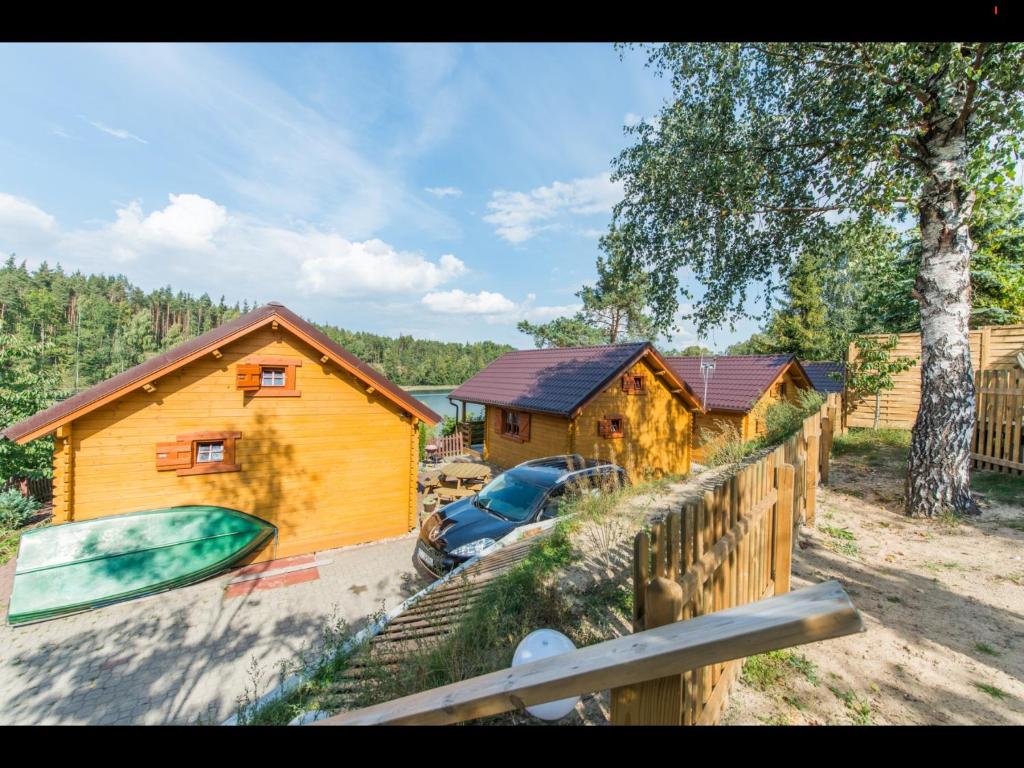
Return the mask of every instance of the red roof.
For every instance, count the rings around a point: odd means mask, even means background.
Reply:
[[[647,342],[629,344],[523,350],[507,353],[461,385],[449,395],[450,399],[536,411],[569,417],[597,392],[606,387],[619,375],[646,354],[652,354],[661,366],[671,372],[666,360]],[[699,407],[696,398],[680,381],[684,394],[694,407]]]
[[[275,318],[291,325],[330,355],[354,369],[360,377],[371,383],[388,397],[430,423],[435,424],[441,420],[440,416],[368,365],[350,353],[312,325],[278,302],[270,302],[247,313],[98,384],[5,429],[0,435],[11,440],[18,440],[51,424],[53,429],[77,417],[78,412],[120,390],[144,383],[168,372],[203,350],[216,347],[219,343],[247,329],[254,330]]]
[[[707,402],[703,403],[706,410],[720,410],[744,412],[750,410],[771,384],[791,363],[799,369],[799,364],[793,354],[775,355],[721,356],[714,357],[715,367],[707,384]],[[686,382],[702,401],[705,387],[700,357],[669,357],[668,362],[677,375]],[[806,379],[806,374],[800,369],[801,376]],[[709,362],[713,358],[705,357],[704,361]]]

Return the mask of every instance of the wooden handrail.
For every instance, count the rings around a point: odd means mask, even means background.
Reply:
[[[561,655],[465,680],[319,721],[317,725],[409,724],[450,724],[595,691],[629,685],[764,652],[851,634],[863,630],[862,619],[838,581],[829,581],[785,595],[610,640]]]

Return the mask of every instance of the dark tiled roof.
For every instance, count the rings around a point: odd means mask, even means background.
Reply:
[[[449,398],[478,403],[512,407],[530,411],[546,412],[569,417],[596,392],[609,384],[615,377],[649,351],[660,358],[659,354],[648,342],[618,345],[523,350],[506,353],[452,392]],[[696,399],[689,393],[695,404]]]
[[[370,366],[351,354],[312,325],[279,303],[271,302],[185,342],[118,375],[103,381],[20,422],[10,426],[0,434],[10,440],[16,440],[52,423],[55,427],[74,413],[132,384],[140,384],[174,369],[175,364],[202,350],[215,347],[219,342],[247,328],[256,328],[275,316],[291,324],[322,347],[330,354],[356,368],[364,378],[389,395],[391,399],[403,404],[413,412],[434,423],[441,420],[440,416],[400,388]]]
[[[787,365],[797,360],[793,354],[774,355],[719,356],[715,358],[715,368],[708,382],[705,410],[723,410],[745,412],[751,408]],[[702,400],[704,392],[704,380],[700,366],[701,357],[669,357],[668,362],[679,377],[683,379],[697,395]]]
[[[815,389],[823,393],[844,392],[844,364],[837,362],[801,362],[802,366]],[[833,375],[839,377],[834,379]]]

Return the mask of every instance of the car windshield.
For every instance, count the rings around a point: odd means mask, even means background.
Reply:
[[[545,494],[546,489],[517,479],[508,473],[504,473],[495,478],[479,492],[475,501],[476,505],[514,522],[522,522],[528,518],[539,500]]]

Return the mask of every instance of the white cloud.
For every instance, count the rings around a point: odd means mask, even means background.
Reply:
[[[622,195],[621,183],[611,181],[609,172],[567,182],[556,181],[549,186],[539,187],[525,193],[500,190],[494,192],[488,206],[491,211],[484,219],[495,225],[497,234],[512,243],[519,243],[529,239],[541,231],[558,227],[570,215],[590,215],[608,213]]]
[[[66,268],[109,272],[111,261],[131,265],[130,277],[148,289],[171,282],[178,289],[243,296],[315,297],[365,299],[388,295],[423,294],[467,272],[464,262],[448,253],[433,261],[418,253],[401,251],[378,239],[354,242],[335,233],[315,228],[292,229],[268,225],[252,217],[232,214],[222,205],[196,194],[171,194],[165,208],[146,213],[138,200],[116,209],[114,220],[97,227],[62,231],[53,217],[33,204],[10,195],[0,194],[0,252],[14,251],[35,261],[58,258]]]
[[[465,272],[465,263],[450,254],[443,255],[436,264],[417,254],[397,251],[391,246],[378,239],[352,243],[336,235],[317,234],[304,238],[303,244],[316,252],[301,262],[300,287],[317,294],[341,297],[372,293],[377,294],[415,292],[432,289]]]
[[[460,289],[453,289],[448,291],[427,293],[420,302],[430,311],[441,314],[454,315],[471,315],[479,317],[489,324],[510,324],[525,319],[535,322],[544,322],[563,315],[571,315],[580,309],[580,304],[559,306],[535,306],[536,296],[530,293],[523,302],[515,302],[500,293],[483,290],[477,293],[468,293]]]
[[[458,197],[462,195],[462,190],[458,188],[449,186],[447,187],[429,187],[425,188],[425,191],[439,198],[450,197]]]
[[[466,314],[485,315],[504,314],[515,311],[516,304],[500,293],[484,291],[474,294],[467,293],[460,289],[454,289],[449,291],[428,293],[422,299],[422,303],[432,311],[445,314]]]
[[[133,140],[142,144],[148,144],[148,141],[124,129],[110,127],[98,121],[87,120],[88,123],[99,130],[110,135],[123,140]]]
[[[9,194],[0,193],[0,232],[6,232],[14,230],[23,230],[39,232],[49,232],[56,229],[56,219],[52,216],[30,202]]]

